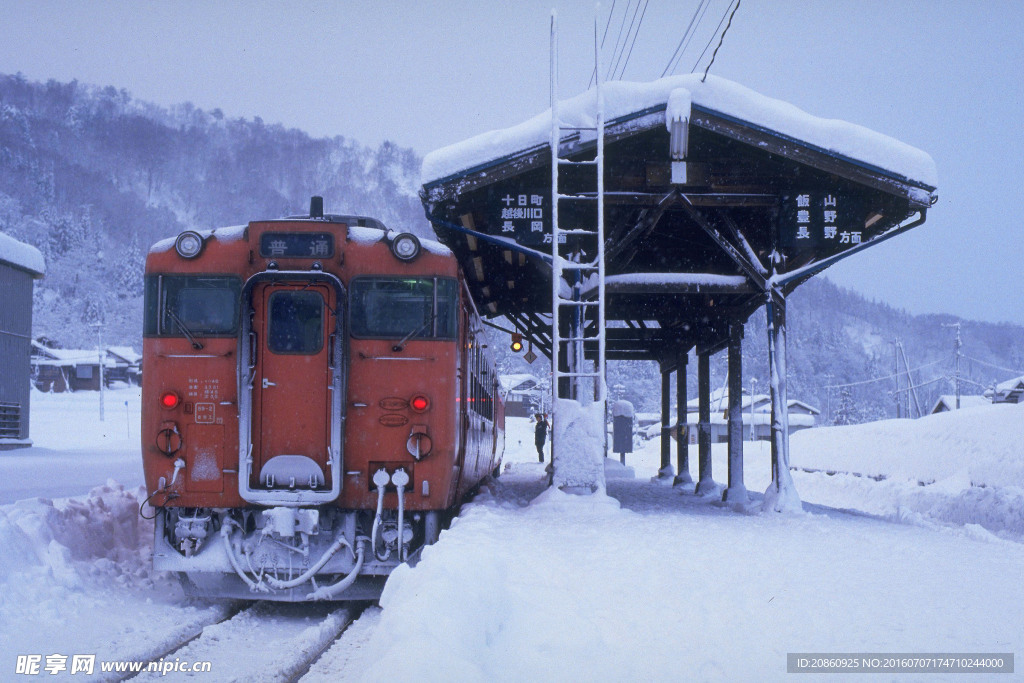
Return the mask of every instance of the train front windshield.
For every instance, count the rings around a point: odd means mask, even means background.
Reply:
[[[239,299],[241,287],[240,279],[232,276],[154,275],[146,278],[145,334],[149,336],[186,336],[185,330],[189,334],[204,336],[229,336],[237,333]]]
[[[350,311],[351,335],[360,338],[402,338],[455,339],[457,327],[457,281],[452,278],[422,278],[360,277],[352,280],[350,287]]]

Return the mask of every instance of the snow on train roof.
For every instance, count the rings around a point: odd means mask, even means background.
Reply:
[[[216,236],[218,240],[223,242],[236,241],[243,239],[247,225],[239,225],[212,229],[200,230],[194,230],[205,240],[212,236]],[[177,236],[173,236],[159,241],[151,246],[149,250],[150,253],[156,253],[168,251],[174,248]]]
[[[385,233],[377,228],[349,225],[347,229],[348,239],[359,244],[370,244],[380,241]],[[220,228],[213,230],[197,230],[204,240],[214,235],[219,241],[234,241],[242,239],[248,226],[243,225]],[[429,253],[444,256],[451,256],[452,252],[447,247],[436,241],[417,236],[422,248]],[[150,249],[150,253],[164,252],[173,249],[177,236],[156,242]]]
[[[381,240],[383,235],[380,230],[373,228],[357,226],[348,226],[348,237],[350,241],[362,244],[369,244],[377,242]],[[434,240],[429,239],[416,235],[419,241],[423,250],[436,255],[446,256],[450,256],[454,253],[441,243]]]
[[[765,96],[731,81],[709,75],[703,84],[699,75],[671,76],[651,82],[609,82],[603,86],[606,122],[662,106],[666,106],[666,121],[671,121],[678,107],[693,105],[773,132],[819,148],[833,154],[866,164],[934,188],[938,185],[935,162],[927,153],[890,137],[845,121],[815,117],[788,103]],[[430,153],[424,159],[422,173],[424,183],[428,184],[449,178],[517,153],[549,143],[552,113],[548,110],[518,125],[506,129],[491,131]],[[569,126],[594,127],[596,119],[593,91],[588,91],[559,103],[562,122]]]
[[[41,276],[45,274],[45,261],[40,251],[30,245],[21,242],[3,233],[0,233],[0,261],[30,272],[35,276]]]

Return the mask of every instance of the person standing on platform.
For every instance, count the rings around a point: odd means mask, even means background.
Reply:
[[[544,457],[543,448],[545,444],[548,430],[550,426],[544,414],[536,414],[535,417],[537,423],[535,427],[535,443],[538,453],[539,462],[544,462]]]

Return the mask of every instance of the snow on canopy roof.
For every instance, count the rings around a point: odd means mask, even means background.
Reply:
[[[30,272],[33,276],[40,277],[45,274],[45,261],[40,251],[30,245],[21,242],[3,233],[0,233],[0,261]]]
[[[729,80],[709,75],[703,84],[700,76],[691,74],[664,78],[651,82],[610,82],[603,85],[605,122],[609,122],[648,110],[666,107],[666,122],[680,115],[678,109],[690,104],[753,125],[934,188],[938,185],[935,162],[927,153],[892,138],[852,123],[813,116],[788,103],[764,96]],[[547,144],[550,138],[552,112],[548,110],[518,125],[506,129],[491,131],[430,153],[424,159],[422,173],[424,183],[435,182],[516,153]],[[560,117],[567,126],[594,127],[596,120],[594,97],[591,90],[559,103]]]
[[[672,284],[702,286],[739,286],[747,283],[747,279],[741,275],[725,275],[710,273],[628,273],[608,276],[605,279],[606,284],[661,285],[668,285]]]

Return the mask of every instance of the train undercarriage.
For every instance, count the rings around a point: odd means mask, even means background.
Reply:
[[[158,510],[155,529],[154,568],[177,573],[188,595],[205,597],[257,599],[280,601],[339,600],[378,599],[387,576],[401,563],[416,564],[423,547],[437,541],[441,526],[443,511],[405,512],[398,510],[344,510],[329,506],[309,507],[281,507],[261,508],[165,508]]]

